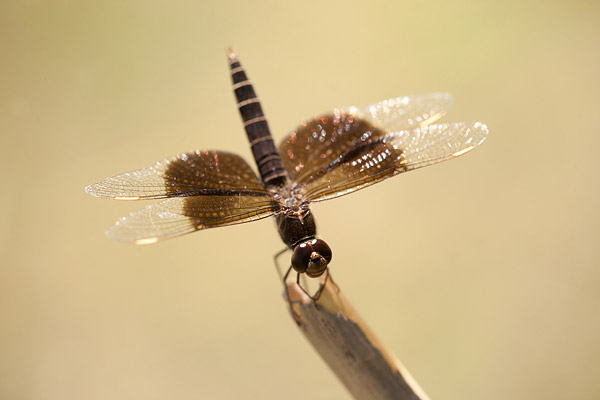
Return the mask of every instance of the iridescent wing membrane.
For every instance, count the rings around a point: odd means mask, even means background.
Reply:
[[[114,240],[144,244],[150,243],[202,229],[243,223],[268,217],[276,211],[277,206],[251,168],[241,157],[227,152],[207,151],[196,151],[158,162],[153,166],[116,176],[87,187],[86,191],[94,196],[119,200],[166,199],[123,218],[107,231],[107,235]]]
[[[307,201],[321,201],[350,193],[400,173],[453,158],[465,153],[482,143],[487,134],[487,128],[482,122],[431,124],[446,114],[452,103],[452,97],[444,92],[426,95],[391,99],[362,109],[354,107],[338,110],[329,115],[320,116],[306,122],[288,136],[280,146],[279,151],[292,180],[300,186]]]
[[[293,184],[300,186],[307,202],[324,200],[350,193],[397,174],[456,157],[472,149],[483,141],[487,134],[487,128],[481,123],[456,123],[432,124],[447,113],[452,104],[452,97],[444,93],[395,98],[364,108],[351,107],[309,120],[287,136],[278,149]],[[121,200],[166,199],[121,219],[107,233],[112,239],[139,244],[151,243],[197,230],[247,222],[268,217],[280,211],[280,207],[248,164],[237,155],[218,151],[196,151],[159,162],[150,167],[113,177],[87,187],[86,191],[94,196]]]

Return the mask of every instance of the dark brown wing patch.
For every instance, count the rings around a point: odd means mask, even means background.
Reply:
[[[290,133],[286,139],[281,144],[279,149],[282,160],[292,180],[300,184],[310,181],[314,181],[317,177],[326,173],[345,162],[341,157],[350,159],[373,139],[385,134],[385,132],[375,127],[365,120],[346,113],[337,113],[318,117],[304,123],[298,128]]]

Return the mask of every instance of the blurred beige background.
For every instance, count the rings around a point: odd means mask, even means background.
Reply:
[[[2,194],[0,198],[0,399],[188,399],[192,398],[343,399],[349,396],[304,340],[287,313],[271,258],[282,246],[271,220],[194,234],[153,246],[137,247],[110,242],[102,232],[119,218],[146,204],[100,200],[84,194],[83,186],[195,148],[226,149],[251,158],[232,94],[224,49],[233,45],[254,82],[277,141],[306,117],[341,106],[364,105],[399,95],[448,90],[456,99],[455,109],[445,120],[482,120],[490,126],[490,137],[480,148],[457,160],[406,174],[350,196],[314,206],[321,234],[334,249],[333,276],[379,336],[401,359],[432,399],[598,399],[600,395],[600,188],[599,181],[600,5],[594,1],[551,2],[405,1],[288,2],[268,1],[236,2],[58,1],[3,1],[0,5],[0,130]]]

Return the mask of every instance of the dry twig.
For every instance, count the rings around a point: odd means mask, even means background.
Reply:
[[[290,300],[290,312],[301,330],[311,344],[356,399],[373,399],[428,400],[427,396],[405,368],[376,338],[341,292],[338,286],[331,279],[325,278],[321,281],[322,289],[321,296],[314,301],[294,282],[287,284],[287,290]]]

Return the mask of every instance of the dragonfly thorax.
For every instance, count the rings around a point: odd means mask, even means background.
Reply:
[[[299,186],[288,181],[285,185],[270,188],[269,190],[273,199],[277,201],[283,213],[298,215],[302,219],[302,215],[308,210],[308,203],[305,199]]]
[[[278,231],[282,240],[290,249],[294,249],[299,243],[315,237],[317,232],[316,228],[316,224],[312,213],[308,207],[300,212],[287,209],[283,209],[280,213],[276,215],[276,220],[278,228]]]

